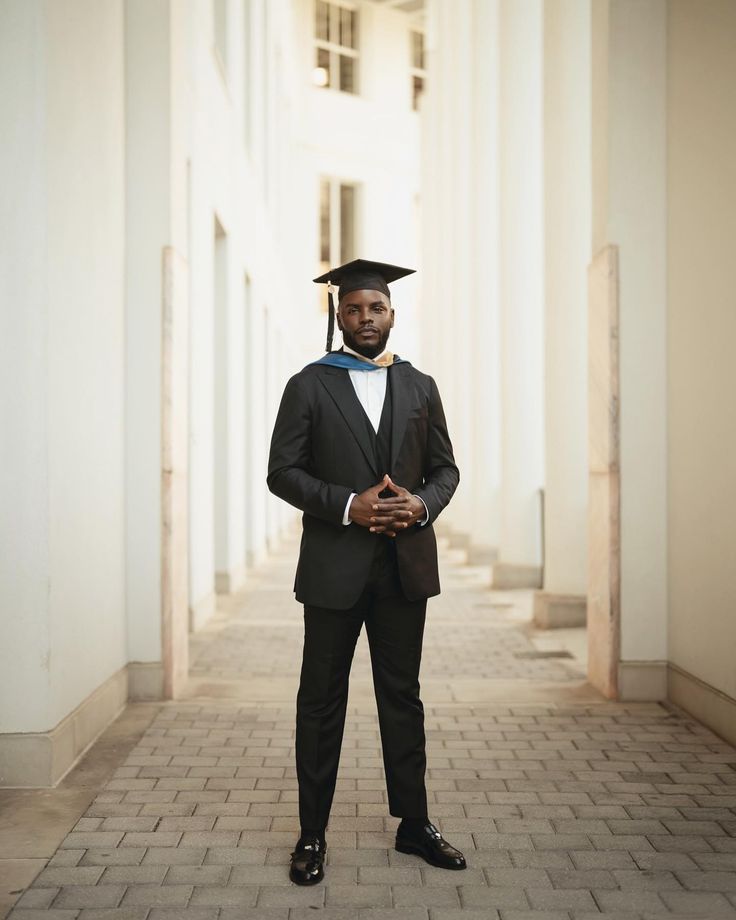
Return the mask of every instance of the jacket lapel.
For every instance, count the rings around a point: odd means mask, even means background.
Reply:
[[[358,399],[347,371],[326,365],[319,379],[322,384],[342,415],[348,427],[358,443],[373,473],[378,477],[377,466],[374,445],[370,439],[367,424],[367,419]]]

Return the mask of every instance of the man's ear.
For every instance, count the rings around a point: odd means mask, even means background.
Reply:
[[[335,311],[336,319],[338,329],[342,332],[343,331],[343,327],[338,308],[338,310]]]
[[[395,312],[393,308],[391,308],[391,319],[390,328],[394,328],[395,316]]]

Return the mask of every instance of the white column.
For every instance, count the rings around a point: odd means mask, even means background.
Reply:
[[[544,173],[545,353],[544,402],[545,418],[545,462],[543,590],[535,595],[534,618],[539,627],[585,625],[587,585],[586,523],[587,519],[587,267],[591,256],[590,128],[590,0],[546,0],[544,8]]]
[[[623,698],[662,698],[666,693],[667,625],[667,558],[666,303],[667,156],[666,151],[666,67],[667,3],[663,0],[612,0],[606,5],[593,5],[593,253],[610,243],[619,247],[620,482],[620,561],[621,595],[618,695]]]
[[[428,58],[427,91],[422,103],[423,136],[421,324],[425,371],[438,381],[460,472],[460,487],[440,522],[453,541],[468,547],[470,561],[490,561],[497,539],[498,519],[500,419],[499,410],[498,277],[497,65],[497,1],[471,0],[459,10],[452,5],[434,0],[428,4],[427,54]]]
[[[216,223],[214,245],[214,360],[213,371],[215,379],[214,404],[215,438],[214,451],[215,553],[215,585],[218,594],[229,594],[241,587],[245,579],[245,512],[243,469],[245,463],[243,413],[245,357],[244,320],[242,282],[238,269],[236,238]]]
[[[267,456],[270,434],[266,425],[266,405],[265,394],[267,346],[265,335],[265,309],[260,298],[260,292],[254,283],[249,283],[246,289],[248,298],[246,319],[247,327],[247,345],[246,384],[247,388],[246,413],[247,444],[246,451],[247,562],[250,567],[265,559],[267,548],[266,508],[268,495],[266,488]]]
[[[501,527],[498,562],[493,567],[493,587],[539,587],[541,576],[541,534],[540,489],[543,479],[542,363],[543,353],[542,148],[542,0],[501,0],[500,13],[500,177],[501,243],[500,247],[502,379],[502,470]]]
[[[472,365],[464,400],[473,407],[471,467],[467,472],[471,490],[469,563],[490,563],[495,557],[500,539],[501,455],[501,432],[499,226],[499,0],[474,0],[471,28],[472,67],[469,91],[472,101],[472,123],[466,142],[470,148],[471,157],[469,194],[472,207],[469,237],[466,241],[471,257],[467,328],[465,316],[460,317]]]

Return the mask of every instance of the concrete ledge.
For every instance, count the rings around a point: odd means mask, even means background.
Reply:
[[[618,699],[622,701],[659,701],[667,699],[667,661],[656,660],[652,661],[619,661],[618,678]]]
[[[164,670],[161,662],[129,662],[128,667],[128,700],[133,701],[154,701],[164,699]]]
[[[467,563],[470,565],[482,566],[480,565],[491,565],[496,562],[498,555],[498,550],[490,546],[486,546],[475,544],[471,544],[467,550]]]
[[[534,624],[537,628],[546,629],[577,627],[585,627],[587,618],[587,597],[583,595],[558,594],[542,591],[537,591],[534,596],[533,619]]]
[[[196,632],[205,626],[210,619],[214,616],[216,610],[217,596],[215,592],[211,592],[200,599],[190,606],[190,632]]]
[[[247,568],[245,563],[228,571],[215,573],[215,587],[217,595],[229,595],[238,591],[243,587],[246,581],[247,573]]]
[[[667,670],[667,683],[668,699],[701,722],[732,745],[736,745],[736,700],[732,698],[674,664],[669,663]]]
[[[523,565],[501,562],[497,562],[492,565],[491,588],[501,590],[523,588],[542,588],[542,566]]]
[[[128,700],[128,669],[123,667],[95,690],[54,728],[46,732],[16,733],[0,735],[0,787],[54,787],[95,740],[123,710]]]
[[[454,530],[450,530],[444,535],[448,542],[449,549],[458,549],[469,550],[471,543],[470,536],[468,533]]]

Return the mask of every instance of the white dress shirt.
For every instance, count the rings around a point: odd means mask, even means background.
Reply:
[[[371,371],[347,370],[357,396],[376,434],[379,427],[386,394],[387,376],[387,368],[381,367]],[[350,524],[349,512],[352,501],[357,493],[351,493],[347,502],[344,513],[342,522],[345,527]],[[418,522],[421,526],[427,523],[430,515],[422,498],[416,495],[425,506],[426,513],[423,519]],[[354,356],[360,357],[356,352],[343,344],[343,351]],[[383,355],[384,351],[377,358]]]

